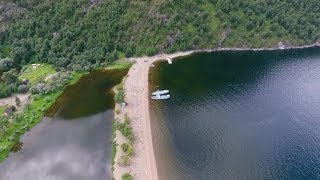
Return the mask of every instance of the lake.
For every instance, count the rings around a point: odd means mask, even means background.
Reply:
[[[159,89],[170,89],[171,99],[164,101],[158,101],[150,100],[150,106],[154,147],[160,179],[206,180],[211,179],[286,179],[290,180],[315,179],[320,179],[320,47],[298,50],[258,51],[200,53],[185,57],[176,58],[171,65],[164,61],[156,62],[156,67],[151,69],[149,73],[150,83],[150,92]]]
[[[112,179],[111,167],[112,165],[111,153],[112,145],[112,123],[114,115],[113,110],[115,105],[113,95],[112,87],[120,83],[123,77],[127,74],[127,70],[123,71],[109,70],[107,71],[96,71],[84,76],[75,84],[66,88],[63,94],[58,98],[56,102],[47,112],[47,116],[42,121],[23,136],[20,141],[23,143],[22,149],[17,153],[13,153],[0,164],[0,179],[7,180],[67,180]]]

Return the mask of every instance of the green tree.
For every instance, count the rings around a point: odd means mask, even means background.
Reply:
[[[14,67],[14,60],[11,58],[5,58],[1,59],[0,57],[0,71],[7,71]]]
[[[16,70],[17,69],[11,69],[10,71],[6,72],[3,73],[2,78],[2,79],[7,85],[16,83],[18,80],[18,76]]]

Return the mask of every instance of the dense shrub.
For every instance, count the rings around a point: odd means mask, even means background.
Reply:
[[[17,83],[18,79],[18,75],[16,69],[11,69],[10,71],[4,72],[2,76],[2,80],[8,85],[12,84]]]
[[[22,84],[18,86],[18,92],[20,93],[24,93],[28,92],[28,86],[24,84]]]
[[[3,60],[0,56],[0,71],[7,71],[13,68],[14,66],[14,60],[11,58],[3,58]]]
[[[11,88],[5,84],[4,83],[0,83],[0,98],[6,97],[10,96],[13,92]]]

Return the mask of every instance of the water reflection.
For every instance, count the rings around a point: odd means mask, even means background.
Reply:
[[[110,110],[105,112],[96,114],[92,116],[84,118],[80,118],[75,121],[64,121],[61,119],[56,119],[46,118],[29,132],[23,136],[21,140],[24,144],[22,150],[9,156],[0,166],[0,179],[7,180],[77,180],[100,179],[106,179],[106,177],[111,177],[111,164],[107,162],[111,159],[111,148],[106,147],[112,143],[108,136],[111,131],[111,125],[113,115],[113,111]],[[107,116],[111,118],[106,119]]]

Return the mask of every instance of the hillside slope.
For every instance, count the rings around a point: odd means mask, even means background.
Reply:
[[[174,52],[184,50],[223,47],[274,47],[280,41],[290,45],[298,45],[311,44],[320,38],[320,0],[245,0],[241,1],[235,0],[122,0],[47,0],[43,1],[35,0],[20,0],[18,5],[28,10],[27,15],[15,21],[4,31],[0,32],[0,53],[4,56],[11,56],[19,66],[34,61],[53,63],[57,68],[67,68],[76,70],[87,69],[106,61],[110,62],[120,57],[131,56],[151,55],[161,52]]]

